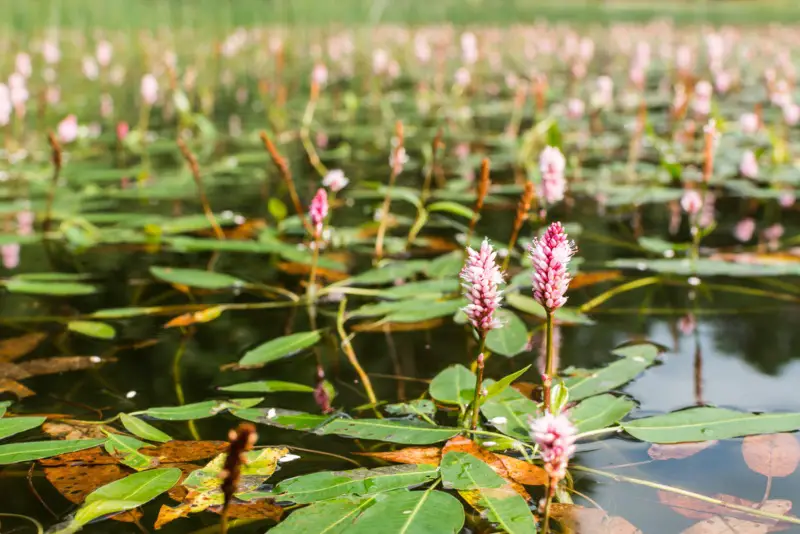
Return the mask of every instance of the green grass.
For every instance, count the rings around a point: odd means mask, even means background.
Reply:
[[[169,26],[175,28],[183,27],[206,28],[222,32],[234,27],[269,24],[304,25],[369,24],[384,23],[417,24],[450,23],[458,25],[528,23],[543,19],[583,23],[604,23],[616,21],[643,21],[667,16],[679,23],[752,24],[800,21],[800,2],[793,0],[671,0],[656,1],[636,0],[625,1],[607,0],[449,0],[259,0],[0,0],[1,24],[23,32],[50,26],[81,28],[137,29]]]

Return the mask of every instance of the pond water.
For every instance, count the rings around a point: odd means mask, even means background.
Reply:
[[[260,405],[320,414],[323,407],[310,392],[228,393],[218,388],[255,380],[279,380],[317,386],[319,361],[336,393],[332,407],[362,418],[372,416],[362,385],[341,349],[336,327],[338,304],[346,293],[348,311],[388,298],[375,292],[425,279],[424,269],[376,284],[347,284],[346,277],[372,269],[378,207],[383,201],[395,121],[403,122],[410,161],[397,179],[385,255],[394,260],[432,259],[461,250],[469,220],[452,207],[433,213],[408,253],[404,247],[431,164],[431,143],[441,126],[444,146],[433,170],[432,200],[457,203],[470,215],[482,156],[491,160],[492,185],[473,239],[488,237],[500,248],[508,241],[525,175],[538,182],[537,153],[547,144],[558,144],[567,156],[568,196],[547,210],[546,222],[562,220],[579,249],[568,307],[580,319],[556,325],[559,368],[598,369],[618,360],[610,351],[624,343],[649,341],[661,347],[658,361],[634,380],[611,390],[636,401],[628,420],[699,406],[715,406],[745,412],[800,412],[798,345],[800,333],[796,208],[777,201],[797,183],[797,169],[790,158],[770,163],[761,184],[744,181],[736,168],[744,146],[775,151],[777,131],[791,150],[800,139],[794,128],[744,135],[734,124],[740,113],[766,97],[759,88],[721,96],[717,117],[723,125],[714,175],[708,184],[714,225],[699,247],[700,262],[677,267],[693,238],[688,215],[679,213],[684,183],[701,188],[703,134],[673,144],[669,102],[656,82],[669,74],[654,68],[643,105],[617,107],[580,119],[565,117],[557,101],[569,92],[568,83],[553,79],[549,107],[538,112],[529,101],[517,109],[510,88],[493,97],[477,89],[432,97],[405,78],[369,88],[338,82],[324,90],[315,110],[308,112],[306,87],[290,77],[288,101],[267,108],[279,150],[288,160],[303,207],[309,203],[321,181],[301,143],[303,110],[312,114],[309,141],[321,157],[320,168],[342,168],[351,181],[332,203],[331,233],[317,280],[337,287],[312,309],[295,301],[306,293],[311,253],[285,183],[261,145],[264,107],[251,77],[237,79],[246,94],[237,105],[231,87],[221,88],[210,120],[201,115],[203,91],[191,93],[190,111],[172,116],[185,94],[176,89],[152,108],[150,139],[117,140],[107,118],[100,136],[63,144],[63,176],[54,191],[53,222],[43,241],[51,168],[44,131],[30,125],[22,137],[8,135],[3,159],[4,268],[0,338],[9,339],[36,332],[45,334],[31,351],[0,350],[2,388],[14,415],[47,414],[50,422],[101,421],[117,414],[224,398],[265,397]],[[617,431],[580,441],[573,465],[605,472],[574,471],[573,502],[624,518],[647,534],[681,532],[721,511],[657,486],[670,486],[709,496],[730,495],[741,505],[794,499],[800,492],[797,474],[765,476],[748,467],[741,438],[724,439],[686,458],[658,459],[659,448]],[[471,365],[477,347],[462,318],[451,313],[364,327],[382,317],[350,317],[346,324],[355,351],[380,400],[393,404],[426,396],[430,380],[451,364]],[[259,425],[260,445],[286,445],[302,459],[282,466],[270,484],[302,473],[380,466],[374,459],[352,453],[390,450],[385,443]],[[78,509],[45,479],[41,466],[13,462],[0,470],[0,512],[34,517],[48,529]],[[510,357],[491,355],[485,375],[497,379],[533,363],[519,382],[539,384],[543,316],[516,309],[530,339]],[[272,339],[321,328],[321,342],[256,369],[231,368],[250,350]],[[223,440],[240,421],[230,413],[190,421],[148,420],[177,440]],[[196,184],[175,143],[177,120],[199,161],[205,195],[227,235],[224,248],[204,214]],[[247,285],[213,289],[168,280],[157,268],[206,270],[233,276]],[[66,273],[68,283],[91,284],[91,294],[58,296],[55,289],[20,287],[27,273]],[[22,371],[12,364],[57,356],[97,356],[100,360],[70,372]],[[521,253],[546,220],[533,209],[512,256],[509,279],[530,266]],[[169,523],[165,533],[217,528],[218,516],[205,512]],[[743,516],[728,530],[699,530],[695,532],[800,532],[796,524],[742,526]],[[222,312],[185,327],[164,327],[172,318],[220,304]],[[628,149],[639,108],[647,111],[648,135],[634,158]],[[744,216],[754,217],[756,235],[739,242],[733,233]],[[491,524],[468,509],[466,532],[492,532]],[[87,532],[136,529],[130,524],[102,521],[84,526]],[[35,214],[35,233],[27,235],[16,228],[20,211]],[[151,503],[139,523],[150,531],[159,510]],[[113,326],[113,340],[96,339],[100,322]],[[520,137],[502,134],[518,112]],[[33,429],[12,442],[47,439]],[[767,108],[763,121],[780,123],[779,111]],[[240,531],[264,531],[264,522],[236,527]],[[456,280],[460,259],[443,277]],[[458,288],[432,291],[441,300]],[[440,412],[437,422],[453,425],[453,418]],[[780,222],[782,235],[764,234]],[[13,531],[31,527],[14,519]],[[604,532],[634,532],[606,525]],[[683,166],[683,176],[674,174],[675,160]],[[607,291],[634,283],[615,295]],[[530,296],[528,282],[518,292]]]

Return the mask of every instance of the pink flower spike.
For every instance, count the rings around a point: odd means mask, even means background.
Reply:
[[[323,186],[328,187],[333,192],[338,192],[348,185],[349,180],[341,169],[332,169],[324,176],[322,182]]]
[[[739,169],[742,176],[753,179],[758,177],[759,173],[759,167],[757,159],[755,155],[751,150],[746,150],[743,154]]]
[[[540,155],[539,165],[542,179],[540,189],[540,193],[548,205],[563,200],[566,189],[566,180],[564,176],[566,161],[562,153],[557,147],[547,146]]]
[[[328,204],[327,191],[323,188],[319,188],[311,203],[309,210],[309,216],[313,225],[315,234],[314,237],[317,238],[321,237],[324,221],[328,214]]]
[[[684,192],[680,201],[681,209],[690,215],[694,215],[698,213],[702,206],[702,198],[699,192],[692,189],[689,189]]]
[[[540,239],[534,238],[530,250],[530,257],[534,270],[532,285],[534,299],[545,308],[548,312],[552,312],[561,307],[567,302],[565,295],[571,280],[567,267],[572,257],[577,250],[573,241],[569,241],[567,235],[559,222],[554,222],[547,229]]]
[[[59,123],[57,129],[59,139],[63,144],[68,144],[76,140],[78,136],[78,122],[77,118],[74,114],[70,114]]]
[[[481,336],[485,336],[490,330],[503,326],[495,316],[495,312],[500,306],[502,299],[502,292],[497,288],[504,280],[503,274],[496,262],[496,253],[486,238],[478,251],[467,247],[468,258],[460,274],[465,296],[469,302],[464,311],[472,324]]]
[[[577,432],[576,428],[565,414],[554,415],[549,412],[530,422],[530,431],[532,439],[538,444],[546,472],[554,479],[560,480],[565,477],[569,459],[575,452],[576,448],[575,443]]]

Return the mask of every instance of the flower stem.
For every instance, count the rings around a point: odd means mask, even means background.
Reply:
[[[481,395],[484,372],[484,352],[486,341],[486,335],[485,333],[481,335],[480,349],[476,359],[477,367],[477,377],[474,395],[472,405],[472,409],[470,429],[474,431],[477,427],[480,412],[479,409],[479,403]]]
[[[548,484],[547,492],[542,529],[543,534],[549,534],[549,523],[551,507],[552,503],[552,499],[554,492],[556,480],[550,476]]]
[[[547,412],[550,408],[550,398],[551,386],[554,373],[553,364],[553,312],[547,309],[546,322],[546,344],[545,348],[546,356],[546,363],[543,383],[544,407]]]
[[[350,342],[350,338],[347,335],[344,328],[344,318],[347,300],[345,297],[341,302],[337,316],[337,330],[341,339],[341,347],[346,356],[358,375],[363,385],[368,398],[370,402],[373,406],[379,404],[374,392],[369,378],[361,366]]]
[[[320,241],[317,235],[315,235],[312,242],[313,246],[312,256],[307,293],[309,302],[313,302],[316,298],[316,293],[315,289],[319,255]]]

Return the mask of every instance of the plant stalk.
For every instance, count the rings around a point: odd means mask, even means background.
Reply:
[[[346,356],[358,375],[362,383],[368,398],[372,405],[377,405],[378,401],[376,397],[369,378],[359,362],[344,328],[344,318],[346,307],[347,299],[343,298],[340,304],[336,323],[338,333],[341,339],[341,347]]]
[[[544,511],[544,515],[542,529],[543,534],[548,534],[550,530],[549,529],[549,524],[552,501],[556,483],[556,480],[552,477],[550,477],[548,482],[547,493]]]
[[[550,401],[552,380],[554,374],[553,363],[553,312],[547,309],[546,322],[546,346],[545,344],[546,360],[545,371],[543,379],[543,399],[545,412],[550,411]]]
[[[477,376],[475,390],[472,404],[472,408],[470,429],[474,431],[477,427],[480,411],[479,409],[481,394],[483,388],[484,368],[484,352],[486,341],[486,334],[482,332],[479,353],[476,359],[477,366]]]
[[[182,138],[178,137],[177,142],[179,148],[189,167],[197,188],[203,211],[218,240],[225,240],[225,235],[218,223],[212,210],[202,182],[199,166],[196,158],[185,143]]]

